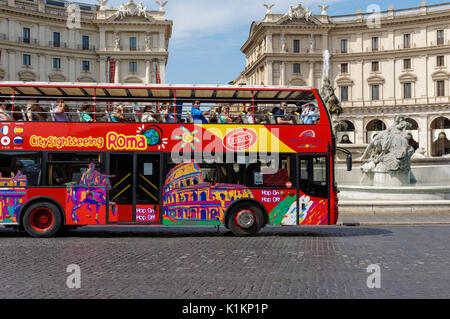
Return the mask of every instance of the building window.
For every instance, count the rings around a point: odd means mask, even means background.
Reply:
[[[348,101],[348,86],[341,86],[340,89],[341,97],[341,101],[346,102],[344,101]]]
[[[436,82],[436,86],[437,96],[440,97],[445,96],[445,80],[439,80],[437,81]]]
[[[412,96],[412,83],[403,83],[403,95],[404,99],[410,99]]]
[[[437,45],[443,45],[444,43],[444,30],[437,30]]]
[[[403,43],[404,48],[410,48],[411,46],[411,34],[404,34],[404,45]]]
[[[372,64],[372,72],[378,72],[379,70],[379,62],[377,61],[373,61]]]
[[[379,38],[377,37],[372,37],[372,51],[378,51],[379,49]]]
[[[26,43],[30,43],[30,37],[31,33],[30,32],[30,28],[23,28],[23,42]]]
[[[130,37],[130,51],[136,51],[136,37]]]
[[[132,73],[136,73],[137,71],[137,62],[130,62],[129,65],[129,72]]]
[[[30,66],[31,64],[31,56],[26,54],[24,54],[23,57],[23,65]]]
[[[411,68],[411,59],[404,59],[403,64],[404,71],[405,70],[410,70]]]
[[[58,32],[53,32],[53,47],[60,47],[60,33]]]
[[[59,58],[53,58],[53,69],[58,69],[58,71],[61,67],[61,59]]]
[[[379,91],[380,87],[377,83],[376,85],[372,85],[371,88],[371,99],[374,100],[379,100],[380,96]]]
[[[341,64],[341,73],[345,74],[348,73],[348,63],[345,63]]]
[[[445,66],[445,63],[444,56],[437,56],[437,63],[436,61],[437,66]]]
[[[89,50],[89,36],[82,36],[82,49],[85,50]]]
[[[299,53],[300,51],[300,40],[294,40],[293,43],[293,49],[294,53]]]
[[[88,72],[89,70],[90,72],[90,62],[88,61],[82,61],[82,71]]]
[[[300,64],[293,64],[293,72],[296,73],[300,73]]]
[[[342,39],[344,40],[341,40],[341,53],[347,53],[348,51],[348,41],[346,39]]]

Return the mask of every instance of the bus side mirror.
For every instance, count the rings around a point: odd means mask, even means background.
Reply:
[[[348,171],[352,171],[352,154],[347,154],[346,160],[347,170]]]

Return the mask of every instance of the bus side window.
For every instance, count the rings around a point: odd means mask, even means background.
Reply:
[[[11,173],[16,174],[20,170],[22,174],[27,176],[27,180],[28,186],[37,186],[41,185],[42,163],[42,152],[2,152],[0,155],[0,171],[2,178],[11,178]]]
[[[47,165],[47,183],[52,186],[71,185],[75,185],[80,182],[82,174],[88,167],[90,163],[96,163],[96,170],[100,171],[100,153],[70,152],[59,152],[57,153],[49,153]]]

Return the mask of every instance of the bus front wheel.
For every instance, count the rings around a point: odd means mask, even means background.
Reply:
[[[61,215],[58,208],[54,204],[47,202],[38,202],[33,204],[28,208],[24,214],[22,221],[24,229],[30,236],[35,237],[50,237],[56,234],[60,228],[62,223]]]
[[[228,219],[227,225],[234,235],[239,236],[247,236],[257,234],[264,225],[264,218],[263,211],[252,203],[240,203],[233,207],[232,208],[227,217]]]

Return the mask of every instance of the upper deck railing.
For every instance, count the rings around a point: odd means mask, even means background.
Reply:
[[[261,86],[251,87],[210,85],[206,86],[170,85],[131,85],[101,84],[97,85],[58,83],[60,84],[12,82],[0,82],[0,102],[7,105],[13,120],[31,121],[114,122],[195,123],[242,124],[313,124],[305,122],[304,113],[311,108],[310,115],[314,117],[313,122],[317,123],[324,109],[320,109],[319,96],[316,90],[304,87],[275,87]],[[59,116],[54,112],[56,105],[64,103],[66,116]],[[198,110],[193,108],[194,101],[199,105]]]

